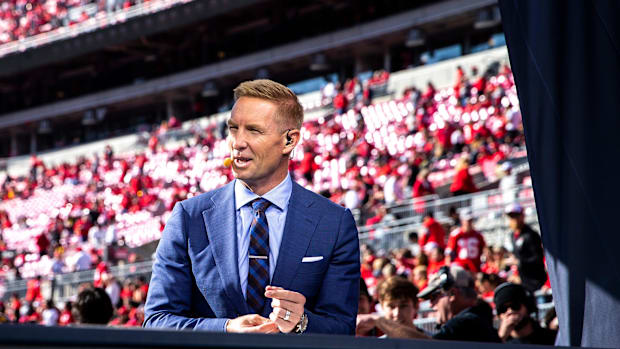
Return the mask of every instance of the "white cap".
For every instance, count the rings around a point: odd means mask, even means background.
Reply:
[[[468,208],[461,210],[459,216],[461,220],[471,220],[474,218],[472,212],[469,208]]]

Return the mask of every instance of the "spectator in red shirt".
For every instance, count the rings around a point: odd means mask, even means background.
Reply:
[[[103,275],[108,272],[108,267],[106,262],[101,260],[96,264],[93,283],[95,287],[103,287]]]
[[[437,222],[434,218],[433,213],[429,211],[425,215],[422,227],[418,232],[419,234],[419,244],[422,250],[426,252],[426,245],[431,242],[442,249],[444,249],[446,245],[445,236],[445,231],[441,224]]]
[[[339,91],[333,100],[333,106],[336,111],[337,114],[342,114],[345,112],[348,105],[348,102],[343,91]]]
[[[428,169],[424,168],[419,171],[417,178],[413,186],[413,198],[417,198],[425,196],[434,194],[435,191],[432,185],[428,179],[430,172]]]
[[[82,241],[86,242],[88,239],[88,233],[89,229],[93,226],[92,222],[90,221],[90,217],[89,215],[85,215],[81,217],[75,222],[73,229],[74,233],[74,234],[80,237],[81,237]]]
[[[458,162],[455,168],[456,173],[452,184],[450,188],[451,193],[455,196],[466,194],[473,193],[477,191],[477,187],[474,183],[473,178],[469,172],[469,166],[468,162],[467,157],[461,157]]]
[[[144,321],[144,313],[143,306],[141,305],[130,310],[129,314],[129,318],[127,322],[125,324],[126,327],[141,327]]]
[[[9,218],[8,213],[4,210],[0,210],[0,228],[8,228],[12,227],[12,224]]]
[[[415,211],[422,214],[425,210],[425,205],[424,201],[420,198],[430,195],[435,194],[435,191],[433,187],[428,178],[430,171],[425,168],[421,169],[413,186],[413,195],[414,201],[413,203]]]
[[[443,249],[438,246],[433,246],[428,253],[428,262],[427,275],[429,276],[435,274],[441,267],[446,265],[445,258],[443,251]],[[434,244],[427,244],[431,246]]]
[[[49,254],[48,253],[48,249],[50,245],[50,242],[45,232],[41,232],[43,233],[39,234],[36,240],[36,244],[38,248],[40,257],[41,256]]]
[[[65,326],[74,323],[74,318],[72,312],[72,303],[71,301],[67,301],[64,306],[63,310],[61,312],[59,317],[58,324],[61,326]]]
[[[41,314],[38,313],[33,303],[31,301],[28,305],[28,308],[25,314],[21,315],[18,321],[21,324],[28,323],[32,324],[36,324],[40,323],[42,319]]]
[[[461,227],[453,231],[450,235],[446,251],[446,264],[450,265],[453,263],[462,267],[474,273],[478,272],[480,269],[482,251],[486,245],[484,238],[480,233],[473,229],[473,214],[467,209],[461,213]]]
[[[31,279],[27,281],[27,289],[25,298],[27,302],[32,302],[36,300],[40,300],[43,299],[41,292],[41,276],[37,276],[36,278]]]

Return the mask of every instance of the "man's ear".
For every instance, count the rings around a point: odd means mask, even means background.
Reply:
[[[459,292],[458,289],[454,288],[452,288],[452,289],[448,291],[448,297],[450,301],[453,301],[457,297]]]
[[[283,154],[290,154],[298,143],[300,139],[300,131],[297,129],[291,129],[286,132],[286,134],[284,140],[284,145]]]

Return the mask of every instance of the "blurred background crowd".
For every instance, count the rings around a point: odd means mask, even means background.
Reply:
[[[448,218],[438,222],[434,217],[433,200],[472,194],[489,185],[503,186],[499,202],[512,203],[518,198],[517,183],[510,159],[524,156],[524,140],[510,67],[495,64],[481,73],[476,68],[467,74],[459,66],[453,87],[435,89],[431,83],[424,88],[409,87],[402,98],[371,102],[373,93],[379,96],[389,77],[385,71],[379,71],[363,84],[356,78],[322,88],[325,103],[333,106],[333,112],[304,123],[303,142],[295,154],[290,171],[297,181],[355,212],[358,225],[367,238],[362,246],[362,274],[371,296],[381,280],[396,275],[406,276],[422,291],[430,277],[443,265],[458,264],[475,274],[480,295],[491,300],[494,287],[505,280],[522,283],[519,258],[527,258],[514,249],[515,244],[490,245],[474,228],[475,211],[454,206],[439,214]],[[93,270],[93,286],[106,288],[119,319],[124,315],[122,325],[141,311],[147,285],[145,279],[118,280],[108,273],[109,267],[151,259],[139,248],[157,242],[169,213],[176,202],[220,186],[233,178],[221,161],[227,154],[223,122],[213,122],[203,128],[193,124],[188,128],[190,136],[181,141],[167,141],[166,135],[182,127],[173,117],[150,133],[145,151],[116,154],[109,145],[99,153],[58,164],[47,164],[33,155],[29,175],[18,177],[3,176],[0,194],[3,200],[0,209],[2,267],[0,278],[6,282],[28,278],[28,290],[22,299],[14,295],[3,305],[8,321],[51,323],[42,316],[54,303],[42,297],[40,280],[71,272]],[[420,221],[421,227],[398,234],[397,247],[384,243],[394,235],[384,232],[386,224],[402,225],[402,206]],[[525,209],[517,203],[505,208],[511,211],[510,227],[513,234],[523,229]],[[545,273],[537,269],[535,282],[528,289],[533,292],[548,286]],[[542,247],[537,247],[535,262],[542,262]],[[476,246],[459,243],[473,238],[477,239]]]
[[[398,336],[384,321],[414,326],[429,336],[438,333],[437,323],[447,319],[440,307],[437,276],[449,272],[475,299],[486,302],[497,336],[504,341],[517,334],[502,315],[517,316],[509,310],[524,304],[539,328],[556,329],[550,288],[539,234],[517,92],[506,54],[489,53],[472,59],[460,55],[490,50],[504,43],[496,6],[455,19],[447,15],[444,27],[415,28],[384,39],[399,45],[370,55],[367,61],[342,57],[340,73],[334,74],[326,55],[311,56],[310,63],[292,60],[289,70],[288,82],[317,77],[288,85],[299,94],[306,114],[301,143],[294,152],[289,173],[298,183],[353,211],[361,242],[360,312],[357,335]],[[161,96],[153,94],[139,101],[78,109],[82,118],[67,115],[40,121],[27,137],[15,132],[0,138],[0,156],[31,154],[23,171],[0,171],[0,322],[41,324],[49,326],[88,323],[128,326],[141,326],[153,253],[174,203],[224,185],[234,177],[221,161],[228,155],[225,120],[232,104],[225,83],[251,77],[237,75],[195,83],[182,92],[183,97],[160,103]],[[126,45],[108,45],[99,51],[36,70],[16,70],[0,87],[0,122],[26,108],[45,108],[58,101],[69,103],[93,92],[127,97],[152,79],[187,80],[186,71],[211,64],[223,64],[273,45],[293,44],[324,32],[304,24],[331,13],[329,31],[382,20],[432,4],[376,3],[365,6],[344,1],[338,6],[311,3],[282,11],[275,26],[270,13],[253,7],[223,10],[223,16],[189,29],[170,30],[158,36],[143,37]],[[73,32],[82,24],[107,26],[155,9],[193,1],[165,0],[13,0],[0,3],[0,59],[4,48],[52,33]],[[242,19],[248,14],[254,22],[222,32],[234,13]],[[495,289],[506,281],[523,288],[509,293],[497,299]],[[138,139],[129,146],[120,146],[123,133]],[[274,59],[270,72],[284,74],[284,66]],[[255,77],[269,77],[270,69],[258,69]],[[98,140],[83,151],[79,143]],[[460,63],[440,65],[449,58]],[[377,45],[363,44],[369,51]]]

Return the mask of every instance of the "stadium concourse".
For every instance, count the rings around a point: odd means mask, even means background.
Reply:
[[[333,106],[333,112],[305,121],[302,142],[295,153],[291,173],[299,183],[354,211],[364,239],[362,274],[371,293],[382,279],[397,274],[406,276],[420,289],[424,288],[430,275],[446,262],[443,256],[445,241],[424,246],[429,233],[419,230],[420,243],[415,242],[414,233],[410,244],[401,239],[387,249],[373,248],[381,245],[381,237],[368,235],[384,222],[401,220],[406,215],[390,208],[406,206],[406,212],[419,218],[443,197],[455,197],[498,185],[498,177],[511,178],[511,161],[524,156],[524,139],[514,81],[509,66],[497,66],[493,69],[465,71],[459,67],[452,87],[437,89],[430,83],[423,88],[410,87],[401,98],[380,97],[382,87],[391,79],[386,72],[377,72],[367,84],[356,77],[341,85],[327,85],[322,92],[322,104]],[[0,310],[10,322],[66,325],[71,322],[71,302],[76,294],[63,298],[62,312],[48,299],[53,292],[43,292],[41,285],[47,279],[70,272],[89,272],[93,279],[77,288],[104,287],[115,306],[113,325],[140,326],[143,319],[142,307],[149,286],[144,278],[116,279],[110,271],[115,265],[136,263],[151,256],[138,253],[140,247],[158,240],[166,220],[176,202],[218,187],[233,179],[230,170],[221,164],[228,153],[223,122],[212,119],[207,128],[194,124],[184,127],[173,118],[152,132],[145,151],[116,154],[109,146],[90,157],[83,157],[59,164],[45,163],[33,155],[29,176],[2,178],[0,213],[0,249],[3,259],[0,280],[4,285],[28,279],[26,295],[6,294]],[[478,292],[486,299],[492,299],[493,288],[503,280],[519,281],[516,258],[502,246],[488,244],[478,255],[482,262],[478,272]],[[457,220],[442,220],[439,229],[451,231],[459,225]],[[515,177],[508,185],[500,185],[504,192],[517,184]],[[188,130],[186,137],[175,141],[173,136]],[[421,309],[419,321],[432,314]],[[508,203],[517,198],[516,194],[503,202]]]

